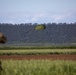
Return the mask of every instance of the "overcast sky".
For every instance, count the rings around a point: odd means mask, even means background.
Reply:
[[[54,22],[59,23],[61,22],[72,23],[76,22],[76,0],[0,0],[0,23],[50,23]]]

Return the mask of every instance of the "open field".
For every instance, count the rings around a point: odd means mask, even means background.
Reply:
[[[52,54],[76,54],[76,49],[18,49],[20,50],[16,49],[12,50],[11,49],[9,50],[0,50],[0,55],[39,55]]]
[[[30,49],[32,48],[27,49],[27,48],[25,49],[17,48],[15,49],[11,48],[7,49],[9,48],[4,49],[6,48],[0,48],[0,59],[2,63],[2,70],[0,70],[0,75],[76,75],[76,49],[43,49],[45,48],[39,49],[34,48]]]
[[[16,59],[21,60],[25,60],[38,59],[45,59],[58,60],[76,60],[76,49],[24,49],[26,50],[22,49],[18,49],[20,50],[15,49],[13,50],[0,50],[0,59],[11,59],[18,60]]]
[[[22,49],[26,50],[24,49],[76,49],[76,45],[71,46],[65,45],[59,46],[61,45],[57,46],[12,46],[8,45],[10,46],[6,45],[8,46],[2,46],[1,44],[0,49],[1,50],[12,50],[16,49],[17,50]]]
[[[2,64],[2,66],[3,70],[1,71],[0,75],[76,75],[76,61],[67,61],[61,60],[63,61],[59,60],[51,60],[53,61],[49,60],[1,60]]]
[[[7,60],[11,59],[16,60],[40,60],[40,59],[44,60],[48,59],[49,60],[71,60],[76,61],[76,54],[58,54],[60,55],[56,54],[53,54],[49,55],[0,55],[0,59],[3,60]]]

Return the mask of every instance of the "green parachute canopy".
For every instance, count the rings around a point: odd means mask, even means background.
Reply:
[[[45,25],[40,24],[40,25],[35,26],[35,30],[44,30],[46,28]]]

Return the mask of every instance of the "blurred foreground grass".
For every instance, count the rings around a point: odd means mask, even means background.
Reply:
[[[1,60],[3,69],[3,71],[1,71],[0,75],[76,75],[76,61],[67,61],[61,60],[63,61],[59,60]]]

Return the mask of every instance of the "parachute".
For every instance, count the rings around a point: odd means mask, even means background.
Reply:
[[[42,30],[46,29],[45,25],[40,24],[40,25],[35,26],[35,30]]]

